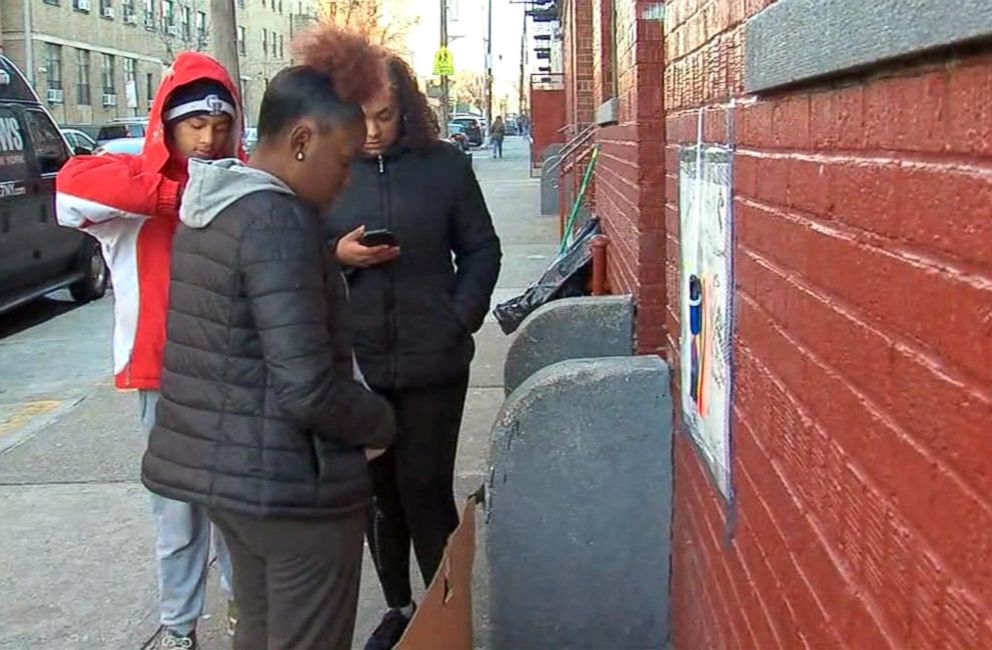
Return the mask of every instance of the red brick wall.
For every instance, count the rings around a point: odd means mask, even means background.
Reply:
[[[584,127],[592,123],[595,110],[594,96],[593,49],[593,0],[564,0],[562,8],[563,49],[565,54],[566,100],[567,123],[569,124],[569,136],[575,135]]]
[[[612,1],[617,3],[617,48],[619,80],[620,118],[618,124],[600,129],[597,134],[600,153],[595,176],[595,213],[600,216],[610,243],[608,250],[608,279],[613,293],[630,293],[636,296],[638,306],[637,317],[638,349],[644,353],[664,353],[665,287],[662,261],[664,248],[664,124],[662,110],[662,27],[659,21],[642,19],[645,9],[652,3],[633,0],[597,0],[608,19],[599,21],[599,29],[608,29]],[[596,69],[610,66],[608,48],[604,54],[598,50],[594,60]]]
[[[677,440],[673,575],[675,646],[681,648],[853,647],[858,648],[979,648],[992,641],[992,55],[958,53],[729,105],[731,98],[742,98],[742,21],[772,3],[768,0],[671,0],[666,23],[667,198],[667,330],[673,358],[678,355],[678,145],[695,141],[698,108],[707,107],[705,141],[735,143],[736,391],[733,413],[736,528],[730,541],[724,507],[695,449],[680,435]]]

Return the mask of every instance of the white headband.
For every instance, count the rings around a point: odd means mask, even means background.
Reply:
[[[227,114],[236,119],[236,110],[234,106],[219,97],[215,94],[210,94],[203,98],[175,106],[164,114],[164,122],[169,122],[182,117],[196,113],[203,113],[216,116],[222,114]]]

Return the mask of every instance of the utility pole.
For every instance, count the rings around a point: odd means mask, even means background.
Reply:
[[[211,43],[214,57],[225,67],[229,75],[237,83],[236,87],[240,87],[240,76],[238,52],[237,46],[238,38],[236,19],[235,0],[210,0],[210,22],[212,34]]]
[[[492,0],[488,0],[487,34],[486,71],[486,116],[488,125],[491,128],[493,121],[493,101],[492,97],[493,79],[492,40]]]
[[[526,46],[527,36],[527,14],[525,9],[523,12],[523,25],[521,38],[520,59],[518,98],[518,116],[522,116],[525,112],[524,108],[525,104],[525,89],[524,85],[525,81]]]
[[[448,130],[450,107],[449,91],[450,93],[449,80],[449,75],[441,74],[441,81],[442,88],[441,97],[441,132],[446,139],[449,135]],[[448,46],[448,0],[440,0],[440,47],[445,51]]]

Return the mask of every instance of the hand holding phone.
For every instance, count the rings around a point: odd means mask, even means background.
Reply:
[[[390,231],[386,229],[378,229],[376,230],[368,230],[364,231],[358,242],[363,246],[372,248],[381,246],[394,247],[398,247],[398,242],[394,234]]]
[[[335,255],[342,264],[354,267],[365,268],[387,262],[396,259],[400,254],[400,249],[396,243],[395,236],[387,231],[366,231],[365,226],[360,226],[343,236],[338,242]],[[369,240],[374,245],[367,245],[362,241],[366,234],[372,235],[375,233],[386,233],[386,235],[380,234],[375,234],[373,239]],[[395,243],[374,243],[377,241],[391,241]]]

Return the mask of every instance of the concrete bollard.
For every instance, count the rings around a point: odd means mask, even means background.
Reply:
[[[485,546],[488,561],[490,594],[490,649],[565,648],[580,650],[665,648],[669,638],[672,483],[672,404],[669,366],[659,358],[645,356],[566,361],[542,369],[525,381],[508,399],[494,427],[491,442]]]
[[[551,364],[570,359],[634,355],[634,304],[631,296],[597,296],[561,299],[547,303],[528,316],[520,326],[510,346],[504,366],[504,389],[509,394],[534,373]]]

